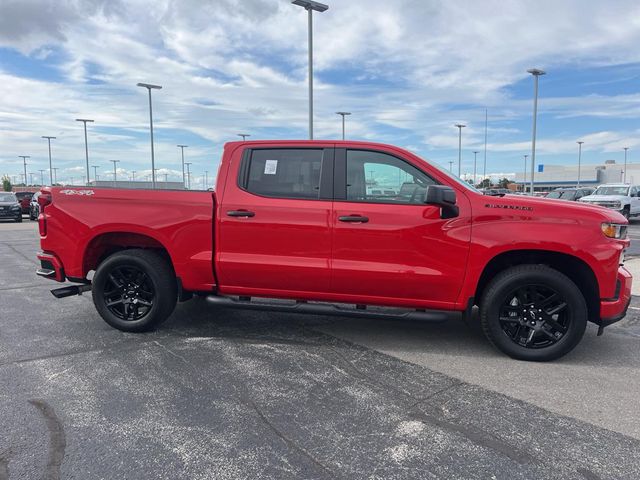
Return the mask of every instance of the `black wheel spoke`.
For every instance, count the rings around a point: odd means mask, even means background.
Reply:
[[[107,274],[108,281],[105,283],[103,292],[104,304],[112,314],[125,321],[136,321],[141,319],[147,315],[152,309],[155,301],[155,290],[153,284],[147,275],[142,269],[135,265],[121,265],[114,268]]]
[[[568,332],[571,319],[571,313],[569,305],[561,293],[548,285],[544,285],[532,283],[517,286],[506,296],[499,308],[498,321],[503,332],[511,341],[527,349],[538,349],[548,347],[558,342]]]

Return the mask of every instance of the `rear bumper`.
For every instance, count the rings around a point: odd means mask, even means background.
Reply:
[[[55,255],[50,253],[41,252],[36,256],[40,262],[41,267],[35,271],[37,275],[60,282],[64,282],[66,278],[63,265]]]
[[[631,300],[631,295],[632,275],[621,265],[618,270],[617,277],[616,298],[600,300],[600,318],[599,325],[604,327],[620,320],[625,316]]]

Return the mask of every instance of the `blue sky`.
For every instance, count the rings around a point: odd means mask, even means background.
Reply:
[[[329,11],[315,16],[315,138],[339,138],[340,129],[339,109],[354,112],[347,120],[347,138],[398,144],[448,168],[450,159],[457,162],[457,122],[469,125],[463,131],[463,172],[472,172],[473,150],[484,150],[484,110],[489,111],[488,173],[511,174],[522,169],[522,155],[530,153],[533,82],[525,69],[538,66],[549,73],[540,79],[537,161],[546,164],[577,162],[577,140],[584,140],[583,163],[623,159],[623,147],[628,146],[631,162],[640,152],[640,4],[632,1],[497,1],[471,2],[354,0],[329,3]],[[120,160],[118,177],[144,177],[150,170],[147,97],[137,82],[161,83],[163,90],[153,92],[157,166],[173,180],[179,180],[181,172],[178,144],[189,144],[185,152],[198,186],[206,169],[213,181],[223,144],[240,132],[250,133],[252,139],[307,137],[306,42],[306,13],[286,0],[243,0],[80,1],[4,0],[0,7],[0,174],[18,175],[22,170],[19,155],[30,155],[29,173],[47,168],[47,147],[41,135],[54,135],[53,156],[60,180],[79,182],[84,172],[84,137],[77,117],[96,119],[89,127],[90,164],[98,166],[104,180],[114,158]]]

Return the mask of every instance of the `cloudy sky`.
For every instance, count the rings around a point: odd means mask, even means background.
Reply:
[[[537,160],[548,165],[577,161],[576,140],[584,140],[584,163],[623,158],[623,147],[630,146],[630,160],[640,156],[640,2],[636,0],[473,1],[387,0],[332,0],[328,11],[314,16],[316,138],[333,139],[340,137],[340,118],[334,112],[343,109],[354,113],[347,120],[347,138],[393,143],[410,149],[448,168],[450,160],[457,161],[457,130],[453,125],[461,121],[469,126],[463,130],[463,173],[473,170],[473,150],[484,150],[484,109],[489,111],[487,167],[489,172],[520,172],[530,147],[533,82],[525,69],[538,66],[548,72],[540,82]],[[179,180],[180,162],[178,143],[190,145],[185,150],[197,183],[206,170],[214,177],[223,144],[242,132],[250,133],[252,139],[307,137],[307,78],[306,11],[285,0],[0,0],[0,174],[19,175],[23,167],[18,155],[30,155],[29,173],[47,168],[47,143],[40,136],[53,134],[53,158],[60,180],[80,182],[84,171],[84,138],[78,117],[96,119],[89,127],[90,164],[99,166],[102,180],[112,168],[111,159],[120,160],[119,175],[127,176],[135,169],[139,179],[150,172],[147,91],[135,86],[137,82],[157,83],[164,89],[154,92],[154,123],[156,138],[156,166],[172,180]]]

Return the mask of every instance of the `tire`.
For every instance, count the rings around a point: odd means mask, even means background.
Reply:
[[[166,320],[173,311],[177,301],[177,281],[171,264],[157,252],[140,249],[129,249],[112,254],[98,266],[92,282],[92,294],[95,307],[103,319],[114,328],[127,332],[140,332],[153,330]]]
[[[488,340],[498,349],[513,358],[530,361],[551,361],[568,353],[581,341],[586,328],[588,313],[585,299],[576,284],[562,273],[545,265],[522,265],[507,269],[496,276],[486,288],[480,306],[480,320],[483,331]]]
[[[622,211],[622,215],[628,220],[630,219],[630,207],[626,206]]]
[[[15,220],[15,222],[20,223],[23,221],[22,214],[20,214]]]

